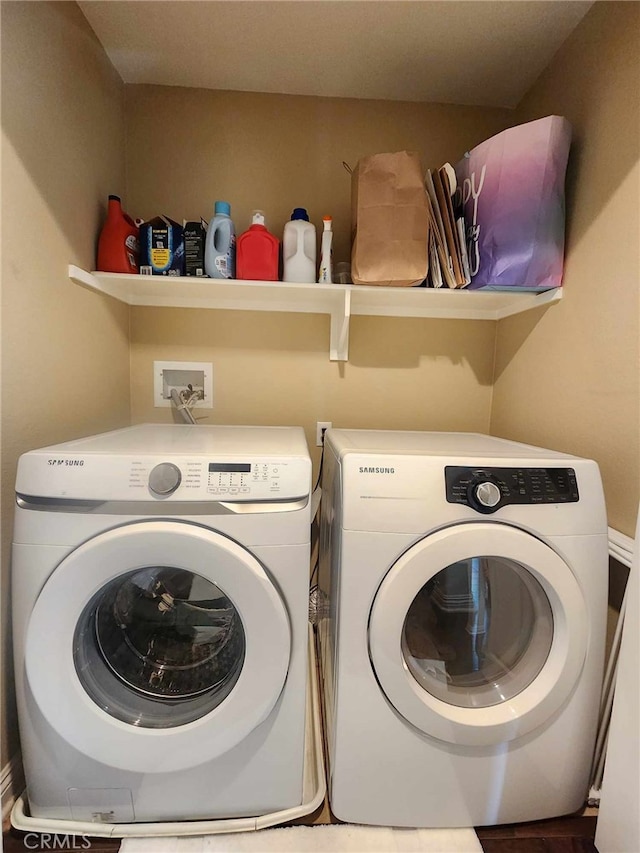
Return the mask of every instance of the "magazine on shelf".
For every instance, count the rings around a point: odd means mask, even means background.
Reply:
[[[447,163],[435,171],[428,170],[425,176],[425,185],[428,201],[431,226],[430,237],[435,243],[435,252],[430,251],[431,264],[427,284],[433,287],[464,288],[470,283],[469,267],[466,252],[464,219],[457,197],[457,187],[455,173],[451,165]]]

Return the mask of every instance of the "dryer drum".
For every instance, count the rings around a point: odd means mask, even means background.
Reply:
[[[104,660],[116,676],[136,691],[155,698],[188,699],[219,688],[235,673],[238,662],[243,657],[244,639],[240,618],[232,603],[214,584],[185,570],[166,567],[154,567],[137,572],[107,587],[95,612],[95,638]]]
[[[549,601],[541,586],[525,567],[513,561],[493,556],[478,556],[452,564],[443,569],[420,589],[409,608],[402,632],[402,653],[409,671],[421,687],[443,701],[462,707],[488,707],[499,704],[518,694],[534,681],[548,658],[553,638],[553,616]]]

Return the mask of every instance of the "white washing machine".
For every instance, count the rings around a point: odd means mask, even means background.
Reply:
[[[339,819],[358,823],[425,827],[490,825],[547,818],[576,811],[585,800],[597,720],[605,642],[608,572],[607,524],[599,468],[591,461],[478,434],[332,430],[326,433],[322,504],[319,621],[332,810]]]
[[[31,816],[77,821],[132,822],[255,816],[302,803],[307,663],[311,464],[302,428],[143,425],[25,453],[19,461],[13,560],[13,618],[19,724]]]

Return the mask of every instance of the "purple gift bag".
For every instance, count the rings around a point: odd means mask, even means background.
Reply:
[[[561,286],[563,270],[565,219],[564,183],[571,137],[571,126],[564,117],[549,116],[504,131],[472,149],[456,166],[456,174],[462,194],[471,278],[470,288],[486,288],[492,290],[514,289],[540,291]]]

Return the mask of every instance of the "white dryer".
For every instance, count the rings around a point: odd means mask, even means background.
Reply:
[[[478,434],[332,430],[326,434],[322,501],[319,622],[332,808],[338,818],[356,823],[427,827],[488,825],[546,818],[575,811],[585,802],[596,727],[604,653],[608,573],[607,521],[598,467],[591,461]]]
[[[311,464],[302,428],[143,425],[29,452],[19,459],[13,561],[13,620],[19,724],[31,816],[79,821],[130,822],[255,816],[302,803],[307,655]]]

